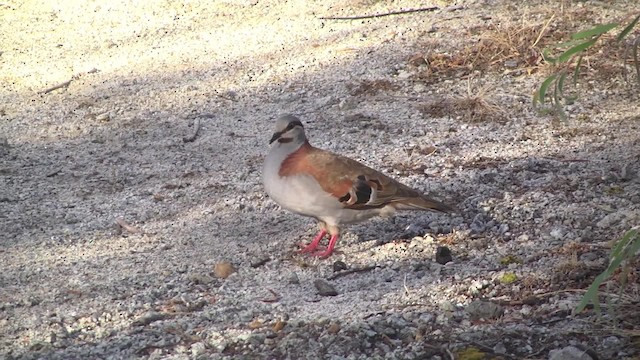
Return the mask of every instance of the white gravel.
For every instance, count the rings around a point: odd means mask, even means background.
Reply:
[[[415,2],[287,2],[239,1],[193,2],[7,2],[0,4],[1,22],[13,28],[0,34],[0,337],[0,359],[259,358],[460,358],[472,349],[506,358],[546,358],[552,350],[592,348],[602,359],[629,359],[640,354],[626,334],[596,327],[587,316],[567,317],[585,289],[608,262],[606,244],[640,222],[638,92],[617,76],[605,83],[583,84],[581,98],[569,110],[564,124],[538,114],[530,107],[531,95],[544,76],[476,72],[472,81],[456,75],[428,82],[419,76],[422,70],[408,63],[412,56],[429,51],[454,52],[460,42],[472,43],[478,39],[461,35],[496,24],[514,22],[555,5],[542,2],[516,9],[507,1],[463,1],[445,10],[350,21],[318,20],[319,16],[368,14],[418,6]],[[266,197],[259,179],[262,163],[276,115],[292,112],[302,118],[313,144],[358,159],[457,207],[460,214],[404,213],[391,220],[375,220],[348,228],[336,249],[342,252],[327,261],[295,255],[295,243],[309,241],[315,232],[314,222],[285,212]],[[467,122],[457,114],[433,118],[420,107],[432,100],[466,97],[481,90],[506,113],[504,121]],[[564,5],[598,13],[598,20],[616,19],[634,6],[623,0],[610,7],[594,2]],[[450,247],[455,261],[442,266],[433,260],[437,246]],[[227,260],[238,270],[225,279],[214,275],[214,266]],[[339,295],[319,296],[313,282],[326,278]],[[332,279],[336,260],[359,271]],[[182,141],[193,133],[196,122],[201,127],[193,143]],[[42,92],[70,80],[68,87]]]

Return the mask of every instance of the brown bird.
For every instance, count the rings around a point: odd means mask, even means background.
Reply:
[[[283,115],[277,119],[275,132],[270,140],[271,148],[265,160],[263,171],[263,181],[266,191],[271,198],[282,207],[295,213],[314,218],[319,222],[320,231],[310,243],[300,251],[324,258],[332,254],[340,233],[340,226],[366,220],[375,216],[390,216],[397,210],[429,210],[443,212],[453,212],[451,207],[428,197],[420,192],[356,161],[312,146],[308,141],[301,121],[293,115]],[[331,235],[326,249],[317,248],[327,232]]]

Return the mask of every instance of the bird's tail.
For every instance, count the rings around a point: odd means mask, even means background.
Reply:
[[[418,197],[406,198],[397,202],[395,207],[399,210],[426,210],[437,211],[447,213],[455,213],[456,209],[448,205],[425,196]]]

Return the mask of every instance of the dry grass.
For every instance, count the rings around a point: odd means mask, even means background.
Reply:
[[[507,114],[497,101],[493,100],[485,87],[478,90],[473,89],[469,80],[467,92],[465,96],[451,96],[434,97],[427,102],[419,105],[418,108],[422,113],[434,117],[443,117],[447,116],[458,117],[464,122],[475,123],[491,121],[501,123],[508,121]]]
[[[419,67],[421,80],[430,83],[451,77],[462,78],[473,76],[474,73],[495,72],[518,75],[529,75],[538,73],[549,74],[559,70],[557,66],[545,61],[542,54],[545,49],[569,40],[572,34],[595,25],[600,22],[610,22],[610,19],[600,19],[599,9],[573,6],[568,8],[558,9],[547,4],[540,4],[534,13],[522,16],[519,20],[499,19],[492,19],[493,23],[469,27],[460,37],[469,41],[455,42],[456,48],[446,49],[441,42],[428,41],[420,45],[422,49],[408,59],[409,64]],[[628,54],[627,45],[615,43],[614,35],[607,35],[593,47],[581,63],[581,72],[599,79],[609,79],[625,75],[623,63],[634,63]],[[623,24],[629,23],[623,19],[618,19]]]

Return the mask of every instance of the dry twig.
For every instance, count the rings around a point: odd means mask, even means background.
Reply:
[[[84,74],[84,73],[80,73],[72,76],[71,79],[53,86],[39,92],[41,94],[47,94],[51,92],[59,89],[68,87],[71,83],[72,81],[77,80],[80,76]],[[92,69],[85,73],[87,74],[91,74],[99,71],[95,68]]]
[[[114,221],[125,230],[131,233],[143,233],[143,231],[138,228],[127,223],[124,219],[120,218],[118,218]]]
[[[324,20],[354,20],[383,17],[386,16],[403,14],[419,12],[434,11],[441,9],[436,6],[431,6],[427,7],[411,9],[399,10],[376,14],[369,15],[349,16],[342,17],[338,16],[319,17],[319,19]]]
[[[262,302],[269,303],[273,303],[278,302],[281,298],[281,296],[271,289],[267,289],[273,296],[273,298],[269,299],[268,298],[262,299],[261,300]]]

